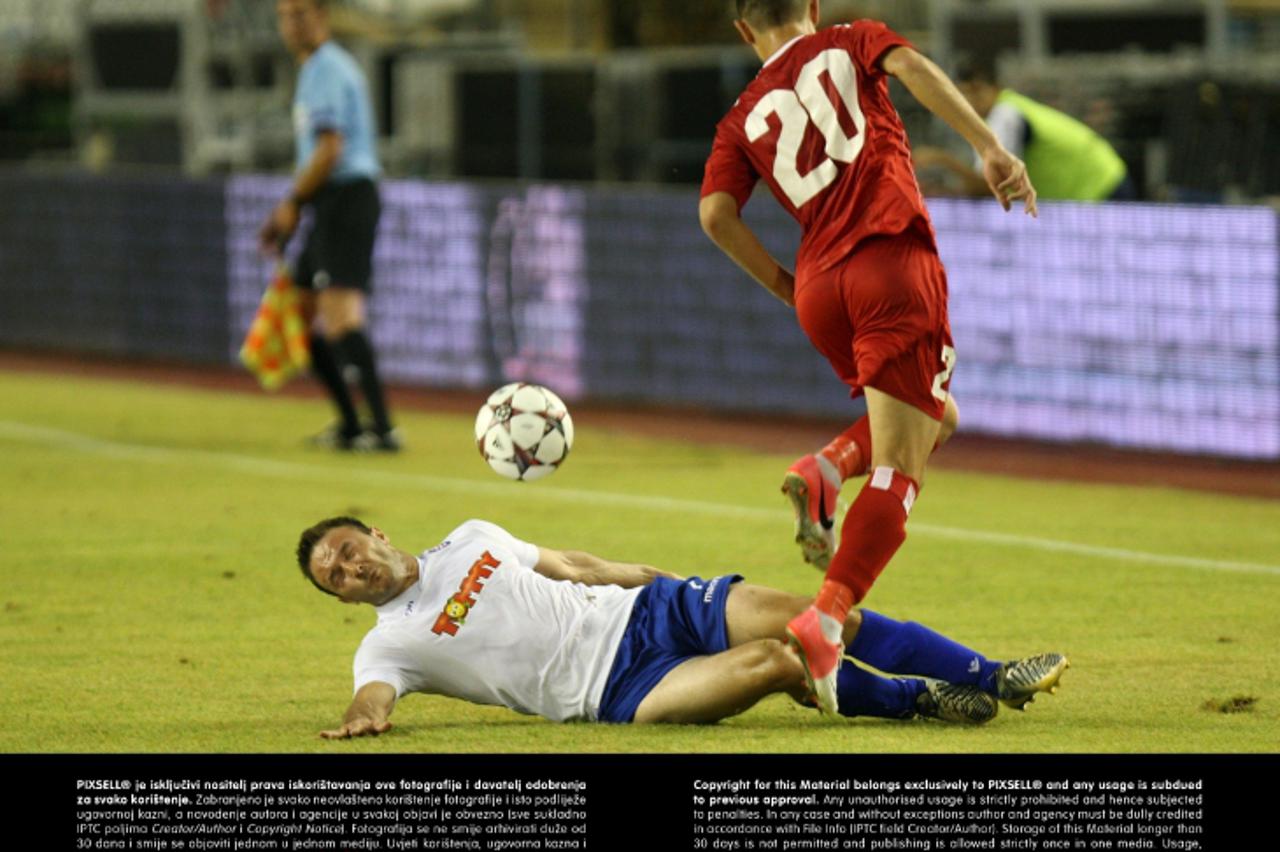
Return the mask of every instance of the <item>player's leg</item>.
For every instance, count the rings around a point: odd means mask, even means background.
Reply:
[[[813,346],[827,358],[836,374],[858,394],[876,372],[895,356],[906,355],[922,336],[937,335],[945,326],[946,282],[937,254],[911,238],[877,241],[842,266],[796,282],[796,316]],[[800,458],[785,474],[782,488],[795,512],[795,538],[806,561],[826,571],[835,550],[834,519],[839,491],[844,481],[866,475],[874,457],[869,399],[868,412],[820,452]],[[959,410],[946,393],[936,415],[942,422],[931,447],[941,446],[955,432]],[[930,404],[933,376],[942,365],[927,364],[921,392]]]
[[[965,676],[973,653],[918,624],[900,632],[892,628],[900,623],[871,612],[854,608],[847,615],[842,637],[847,653],[887,674],[908,674],[938,679],[933,685],[919,678],[892,678],[879,676],[853,665],[841,665],[836,684],[836,705],[840,715],[903,718],[919,715],[951,721],[984,722],[995,716],[994,702],[973,692],[982,692]],[[763,586],[741,583],[734,585],[726,601],[726,625],[730,646],[786,636],[787,623],[809,607],[812,598],[793,595]],[[958,661],[960,652],[969,654]],[[955,679],[957,684],[943,683]]]
[[[804,704],[809,695],[798,655],[780,641],[762,638],[717,654],[690,658],[669,671],[639,704],[632,722],[690,724],[711,723],[746,711],[771,693],[785,692]],[[849,664],[840,671],[839,713],[845,716],[908,719],[918,716],[956,722],[979,724],[994,718],[998,709],[994,698],[975,688],[911,678],[887,678]]]
[[[863,600],[882,570],[906,538],[906,520],[917,496],[926,463],[937,441],[942,419],[923,409],[918,402],[905,402],[875,387],[866,387],[866,393],[871,433],[873,437],[871,460],[872,474],[847,512],[841,533],[841,544],[827,571],[827,578],[815,604],[841,624],[849,607]]]
[[[873,472],[879,468],[888,467],[910,477],[917,484],[923,478],[925,466],[938,440],[941,430],[941,419],[920,409],[916,404],[905,402],[875,387],[866,387],[866,393],[872,441],[871,454],[871,468]]]
[[[847,481],[867,475],[870,470],[872,459],[872,446],[870,420],[869,415],[865,415],[813,456],[823,476],[838,487]],[[953,396],[949,394],[933,453],[941,448],[954,434],[958,425],[958,407]]]
[[[845,654],[885,673],[928,677],[975,688],[1017,709],[1024,709],[1038,692],[1055,693],[1060,678],[1069,666],[1067,656],[1057,653],[1047,653],[1005,662],[990,659],[976,651],[919,623],[898,621],[863,608],[857,632],[846,643]]]
[[[995,697],[973,686],[912,677],[885,677],[866,670],[851,662],[840,667],[837,680],[838,711],[841,715],[905,719],[917,716],[951,722],[977,724],[988,722],[998,714],[998,704]]]
[[[845,654],[887,674],[914,675],[981,687],[994,694],[997,676],[1001,664],[919,623],[898,621],[873,611],[854,607],[846,617],[841,639]],[[733,647],[762,639],[784,639],[787,624],[813,602],[812,597],[794,595],[764,586],[738,582],[727,596],[725,618],[729,645]]]
[[[797,460],[785,473],[782,490],[792,504],[796,517],[796,541],[800,544],[805,561],[825,571],[835,550],[834,517],[839,492],[844,482],[868,475],[872,459],[870,414],[863,416],[820,451]],[[958,408],[953,397],[949,395],[938,436],[933,448],[935,452],[950,439],[958,426]]]
[[[763,586],[739,583],[732,588],[726,601],[726,627],[730,646],[737,647],[772,639],[784,641],[788,622],[808,608],[812,601],[811,597],[798,596]],[[916,714],[917,695],[925,689],[922,681],[907,682],[877,676],[854,666],[843,666],[836,688],[837,711],[844,716],[873,716],[887,718],[909,718]],[[849,613],[845,630],[845,642],[854,641],[861,622],[861,613],[856,608]],[[788,690],[802,703],[809,704],[811,695],[804,683],[803,669],[798,669],[801,679],[800,689]]]
[[[906,538],[905,521],[916,496],[926,462],[940,435],[954,358],[946,315],[946,283],[935,251],[912,236],[872,242],[846,265],[829,288],[839,293],[847,324],[858,329],[846,356],[836,352],[832,362],[849,385],[866,393],[872,473],[845,516],[840,545],[830,562],[814,605],[788,624],[788,635],[801,656],[822,708],[832,713],[835,709],[837,673],[841,657],[841,634],[848,611],[864,598],[881,571]],[[797,306],[802,324],[812,337],[823,337],[823,318],[813,316],[798,295]],[[850,374],[848,360],[856,364]]]
[[[778,637],[761,637],[730,646],[728,600],[741,588],[740,577],[733,575],[705,579],[693,577],[680,581],[660,576],[642,589],[635,602],[601,698],[597,718],[610,722],[709,722],[743,711],[771,692],[795,690],[797,700],[805,696],[801,666]]]
[[[746,583],[736,583],[731,588],[725,601],[725,626],[729,646],[733,647],[762,639],[786,640],[786,625],[813,603],[814,597],[795,595],[765,586]],[[842,645],[852,646],[861,632],[864,611],[854,607],[847,615],[841,638]],[[891,674],[899,669],[881,669]]]
[[[902,622],[862,608],[858,631],[845,644],[845,654],[888,674],[913,675],[936,678],[954,683],[976,686],[994,694],[997,674],[1001,664],[917,622]]]
[[[759,639],[710,656],[693,657],[672,668],[640,703],[632,720],[637,723],[660,722],[687,724],[710,723],[745,711],[767,695],[777,692],[788,692],[798,700],[807,695],[802,668],[796,656],[781,641],[774,639]]]
[[[857,388],[857,367],[853,355],[854,328],[843,299],[842,268],[813,275],[804,275],[796,281],[795,298],[797,319],[814,348],[826,358],[839,378],[852,388]],[[781,490],[791,504],[795,515],[794,539],[800,546],[805,561],[825,570],[834,550],[834,518],[840,483],[838,477],[826,476],[820,466],[820,459],[810,453],[797,461],[786,471]]]
[[[850,297],[855,314],[868,318],[854,345],[854,356],[867,401],[871,473],[845,517],[840,546],[827,571],[827,584],[836,587],[818,595],[819,608],[829,605],[834,616],[843,621],[843,602],[848,591],[854,603],[861,602],[886,564],[906,538],[905,523],[920,488],[928,458],[958,421],[958,410],[950,398],[949,386],[956,359],[949,328],[945,272],[932,246],[912,237],[880,244],[862,272],[872,280],[870,286]]]
[[[1061,677],[1070,664],[1066,656],[1059,653],[1046,653],[1011,661],[994,660],[920,623],[898,621],[868,609],[854,609],[847,620],[844,635],[845,655],[887,674],[935,679],[955,686],[976,689],[1017,709],[1024,709],[1038,692],[1054,693]],[[962,700],[965,707],[973,707],[962,694],[954,692],[940,697]],[[845,705],[841,692],[841,713]]]
[[[873,472],[846,514],[841,533],[841,543],[829,565],[825,579],[813,606],[788,624],[788,634],[802,656],[822,707],[830,713],[835,709],[837,673],[840,663],[840,637],[849,610],[864,598],[880,573],[906,539],[905,523],[918,490],[917,481],[940,430],[940,420],[869,386],[866,390],[873,443],[872,454]]]
[[[741,582],[733,585],[728,593],[725,604],[725,630],[729,646],[734,647],[763,639],[786,640],[785,630],[787,623],[811,604],[813,597],[795,595],[769,587]],[[856,634],[860,615],[856,609],[850,613],[851,628],[849,632],[850,642]]]

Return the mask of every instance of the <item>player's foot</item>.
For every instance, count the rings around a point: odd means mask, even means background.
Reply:
[[[397,453],[403,450],[403,442],[398,429],[393,429],[383,432],[372,430],[366,430],[352,440],[351,449],[360,452],[374,452]]]
[[[821,711],[834,715],[838,713],[837,677],[843,649],[839,643],[829,641],[823,633],[818,610],[810,607],[789,622],[786,629],[790,645],[797,653],[804,668],[807,685]]]
[[[1001,702],[1014,709],[1025,710],[1025,705],[1033,700],[1037,692],[1055,693],[1059,680],[1070,664],[1064,654],[1046,653],[1002,664],[997,672],[996,679],[997,696]]]
[[[808,693],[801,697],[795,695],[791,695],[792,700],[797,704],[804,708],[813,710],[820,709],[816,698],[812,693]]]
[[[346,429],[340,424],[334,423],[318,433],[309,437],[306,441],[307,445],[316,448],[343,451],[349,451],[353,449],[356,442],[363,434],[359,431],[352,432]]]
[[[804,560],[825,571],[835,550],[833,517],[839,489],[831,485],[822,474],[815,455],[807,455],[796,462],[788,469],[781,489],[791,503],[796,516],[795,540],[801,547]]]
[[[916,702],[916,711],[919,716],[943,721],[970,724],[984,724],[997,716],[999,705],[994,697],[973,686],[952,684],[944,681],[928,680],[926,684],[926,690],[919,695]]]

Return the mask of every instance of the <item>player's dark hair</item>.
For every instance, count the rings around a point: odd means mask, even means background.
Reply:
[[[373,530],[357,518],[346,516],[339,516],[323,520],[302,532],[298,543],[296,553],[298,564],[303,574],[314,586],[327,594],[338,596],[337,594],[318,583],[310,568],[310,561],[314,547],[325,534],[335,528],[346,526],[354,527],[367,534],[371,534]]]
[[[810,0],[736,0],[737,16],[758,29],[775,27],[801,20],[804,16]]]
[[[992,85],[996,85],[998,81],[995,59],[990,56],[967,56],[960,59],[957,63],[954,78],[957,83],[978,83]]]

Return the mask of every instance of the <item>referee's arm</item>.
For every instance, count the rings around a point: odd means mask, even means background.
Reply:
[[[344,142],[342,134],[335,130],[324,130],[317,133],[315,150],[304,167],[296,176],[289,196],[278,203],[260,230],[260,243],[263,251],[276,255],[296,230],[300,217],[300,207],[316,195],[329,179],[341,158]]]
[[[329,129],[320,131],[316,134],[316,146],[311,157],[304,168],[295,177],[293,188],[288,200],[300,205],[311,199],[329,179],[341,158],[344,142],[342,134],[336,130]]]

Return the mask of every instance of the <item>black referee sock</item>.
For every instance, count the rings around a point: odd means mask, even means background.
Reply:
[[[392,428],[386,406],[383,388],[378,376],[373,351],[364,330],[357,329],[346,334],[338,343],[339,350],[345,357],[346,362],[356,367],[359,371],[361,389],[371,414],[375,431],[379,434],[386,434]]]
[[[310,338],[312,369],[327,389],[338,409],[342,422],[342,431],[349,437],[359,434],[361,430],[358,416],[349,390],[343,377],[336,344],[332,344],[321,335],[313,333]]]

